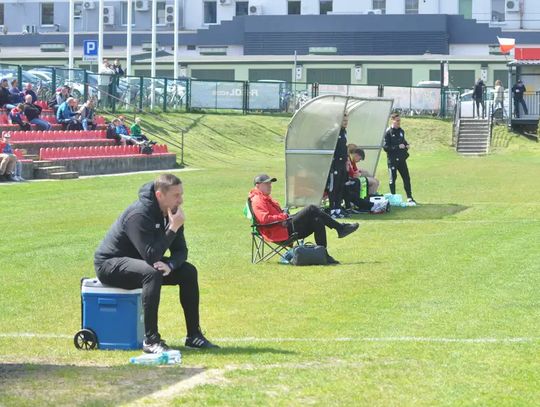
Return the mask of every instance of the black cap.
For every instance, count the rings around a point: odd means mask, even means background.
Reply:
[[[265,174],[258,174],[254,179],[254,183],[255,185],[261,183],[270,183],[275,182],[278,180],[275,178],[271,178],[269,175]]]

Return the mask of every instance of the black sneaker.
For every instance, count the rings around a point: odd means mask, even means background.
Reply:
[[[145,341],[143,341],[143,351],[144,353],[157,354],[165,352],[170,350],[169,346],[162,340],[157,341],[159,342],[148,343]]]
[[[335,259],[331,256],[327,254],[327,264],[329,265],[333,265],[340,264],[340,262]]]
[[[359,225],[358,223],[344,223],[342,227],[337,231],[338,233],[338,238],[344,238],[358,229]]]
[[[185,346],[189,348],[196,349],[210,349],[212,348],[217,349],[220,347],[219,346],[212,343],[207,339],[206,339],[202,333],[198,333],[197,335],[189,337],[186,337]]]

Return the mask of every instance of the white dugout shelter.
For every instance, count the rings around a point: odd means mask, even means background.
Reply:
[[[312,204],[319,205],[323,196],[336,144],[345,112],[347,112],[349,117],[347,132],[347,140],[365,151],[366,156],[360,167],[375,173],[384,140],[384,135],[393,103],[393,99],[371,98],[360,98],[351,96],[329,95],[323,95],[309,101],[296,112],[289,124],[285,142],[286,166],[286,207],[300,207]]]

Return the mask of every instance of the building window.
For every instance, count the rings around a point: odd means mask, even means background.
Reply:
[[[0,25],[4,25],[4,4],[0,4]]]
[[[166,20],[166,12],[165,10],[166,6],[166,2],[164,1],[157,1],[156,7],[157,9],[156,25],[166,25],[167,21]]]
[[[288,1],[288,15],[300,15],[301,13],[301,1]]]
[[[418,14],[418,0],[405,0],[405,14]]]
[[[327,12],[332,12],[333,5],[331,0],[320,0],[320,15],[325,15],[329,13]]]
[[[494,22],[504,22],[505,20],[505,0],[492,0],[491,3],[491,7],[492,11],[491,16],[491,21]]]
[[[248,15],[249,6],[249,2],[247,1],[237,1],[236,4],[236,16],[241,16]]]
[[[121,24],[123,25],[127,25],[127,4],[126,2],[122,2],[121,5]],[[135,8],[133,3],[132,8],[132,26],[136,25],[135,24]],[[159,5],[158,3],[158,7],[159,9]]]
[[[52,2],[43,2],[45,3],[41,3],[41,25],[53,25],[54,23],[54,3]]]
[[[373,0],[372,3],[372,9],[377,10],[377,9],[381,10],[382,15],[383,14],[386,14],[386,0]]]
[[[217,3],[214,1],[204,1],[204,23],[207,24],[213,24],[217,23],[217,6],[216,8]]]

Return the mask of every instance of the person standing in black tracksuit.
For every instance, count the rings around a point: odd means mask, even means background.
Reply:
[[[139,199],[127,208],[114,223],[95,253],[94,263],[97,276],[102,283],[125,289],[142,288],[142,300],[144,311],[145,339],[143,343],[143,351],[147,353],[160,353],[169,349],[158,332],[158,310],[162,285],[180,285],[180,302],[183,309],[187,328],[186,346],[194,348],[218,348],[205,338],[199,327],[199,292],[197,270],[193,265],[187,262],[188,251],[184,235],[184,213],[181,207],[183,200],[183,187],[180,179],[171,174],[162,174],[155,181],[143,185],[139,192]],[[171,257],[164,257],[166,250],[170,251]]]
[[[397,171],[401,175],[406,193],[409,206],[415,206],[416,204],[412,196],[410,176],[406,160],[409,156],[408,150],[410,146],[405,137],[405,132],[400,126],[400,118],[399,114],[395,113],[391,115],[392,124],[388,129],[385,134],[383,149],[387,152],[387,162],[389,170],[389,184],[391,193],[395,195],[395,184],[397,176]]]
[[[345,214],[341,207],[341,203],[343,199],[345,184],[348,179],[348,175],[346,166],[348,155],[346,131],[348,123],[348,118],[347,113],[344,116],[335,149],[328,179],[328,192],[331,212],[330,215],[334,218],[344,218]]]

